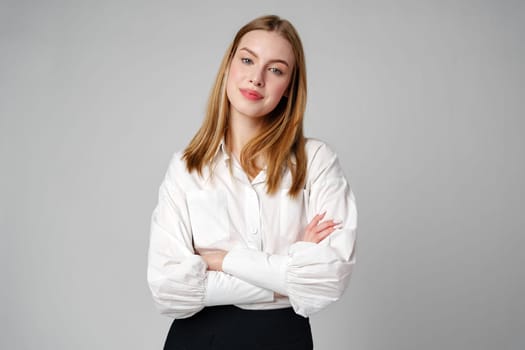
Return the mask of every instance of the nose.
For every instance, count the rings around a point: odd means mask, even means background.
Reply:
[[[263,87],[264,85],[264,80],[263,80],[261,72],[257,71],[255,72],[253,72],[253,76],[250,80],[251,83],[257,87]]]

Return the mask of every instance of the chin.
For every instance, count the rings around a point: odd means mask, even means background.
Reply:
[[[260,118],[266,115],[268,113],[261,112],[261,110],[260,109],[244,108],[236,108],[236,110],[242,115],[251,118]]]
[[[262,118],[266,115],[265,114],[255,113],[243,113],[241,114],[248,118],[257,119]]]

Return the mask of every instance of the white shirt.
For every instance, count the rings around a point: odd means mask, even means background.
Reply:
[[[308,139],[306,143],[307,163],[307,176],[305,188],[294,200],[287,195],[291,182],[291,173],[287,170],[277,194],[267,195],[265,182],[266,174],[263,169],[251,182],[235,159],[231,161],[221,142],[211,166],[205,168],[202,177],[196,172],[188,173],[181,153],[175,153],[159,191],[159,200],[152,217],[148,263],[148,281],[155,303],[162,313],[175,318],[186,318],[196,313],[206,306],[232,304],[245,309],[272,309],[292,306],[296,313],[307,317],[340,298],[348,282],[355,259],[355,250],[357,215],[354,196],[334,152],[320,141]],[[306,226],[314,216],[326,211],[325,218],[342,222],[338,229],[318,244],[300,241]],[[202,257],[208,250],[228,250],[223,262],[223,272],[209,271]],[[274,291],[286,297],[274,299]]]

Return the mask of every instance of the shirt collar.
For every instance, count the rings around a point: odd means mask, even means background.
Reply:
[[[223,137],[220,142],[215,153],[214,159],[217,161],[221,160],[222,159],[224,161],[229,161],[230,157],[230,155],[227,150],[226,148],[225,141],[224,137]]]
[[[226,147],[224,136],[220,142],[215,153],[214,160],[213,171],[215,168],[222,160],[227,167],[234,166],[235,168],[233,171],[234,176],[242,178],[246,177],[246,175],[240,166],[240,164],[236,165],[232,164],[233,162],[237,163],[236,161],[230,162],[231,156]],[[266,181],[266,172],[267,166],[265,165],[260,173],[256,176],[257,177],[250,182],[253,184],[262,183]]]

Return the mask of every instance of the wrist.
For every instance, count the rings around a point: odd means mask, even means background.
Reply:
[[[206,263],[208,267],[207,269],[210,271],[223,271],[223,261],[225,256],[227,252],[225,251],[213,251],[215,252],[210,252],[203,255],[202,256]]]

